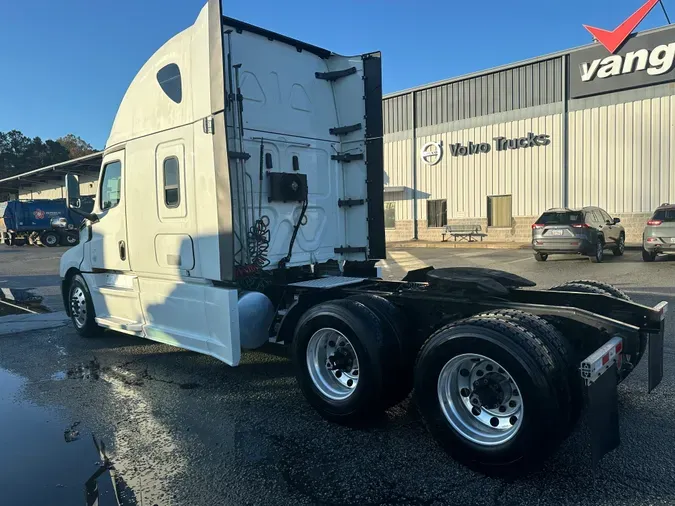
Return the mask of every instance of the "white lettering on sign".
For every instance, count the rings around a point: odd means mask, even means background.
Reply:
[[[599,58],[589,62],[584,62],[580,64],[581,81],[588,82],[596,78],[602,79],[646,70],[649,75],[656,76],[664,74],[671,70],[675,61],[675,43],[658,45],[652,50],[642,49],[630,52],[624,56],[618,55],[611,55],[604,58]]]

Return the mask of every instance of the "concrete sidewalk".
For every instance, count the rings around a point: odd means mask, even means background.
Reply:
[[[429,248],[467,249],[521,249],[526,250],[531,248],[531,242],[515,242],[479,241],[472,242],[464,241],[450,241],[442,242],[440,241],[434,242],[418,240],[419,241],[412,240],[408,241],[404,241],[388,242],[386,246],[390,249]],[[638,243],[632,243],[625,246],[627,250],[640,250],[643,246]]]
[[[64,311],[51,313],[37,314],[28,313],[17,315],[12,315],[0,317],[0,335],[10,334],[22,332],[60,327],[65,325],[71,320]]]

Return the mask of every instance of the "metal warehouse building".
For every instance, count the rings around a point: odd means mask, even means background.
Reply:
[[[441,227],[447,224],[480,224],[490,240],[529,241],[531,224],[542,211],[554,207],[600,206],[623,221],[629,242],[640,242],[644,222],[658,204],[675,201],[675,98],[675,28],[667,27],[632,35],[613,55],[598,43],[384,96],[385,211],[388,241],[415,239],[440,241]]]

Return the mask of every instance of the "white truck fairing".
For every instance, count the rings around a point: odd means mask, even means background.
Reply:
[[[220,0],[209,0],[192,26],[170,39],[148,60],[131,83],[119,107],[105,150],[94,212],[98,219],[82,231],[86,239],[63,256],[61,264],[65,298],[68,280],[79,271],[89,287],[98,325],[213,355],[234,366],[239,360],[241,344],[236,278],[247,273],[292,268],[329,262],[375,260],[384,257],[381,86],[379,53],[347,58],[221,15]],[[249,307],[268,307],[263,300],[248,301]],[[259,317],[264,321],[272,317],[266,313]]]

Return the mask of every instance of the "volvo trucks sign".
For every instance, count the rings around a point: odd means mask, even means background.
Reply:
[[[675,29],[671,28],[638,36],[629,36],[633,30],[655,4],[655,0],[650,0],[612,32],[592,27],[586,27],[596,38],[600,44],[585,50],[570,53],[570,98],[576,98],[668,82],[675,80]]]
[[[478,142],[470,141],[466,144],[460,143],[453,143],[449,145],[449,152],[451,156],[456,157],[490,153],[493,149],[497,151],[502,151],[543,146],[547,146],[552,142],[549,134],[536,134],[532,132],[528,132],[526,136],[513,138],[509,138],[501,136],[492,138],[492,143],[488,142]],[[442,141],[438,142],[430,142],[422,146],[421,155],[422,160],[428,165],[435,165],[441,161],[443,154],[443,146]]]

